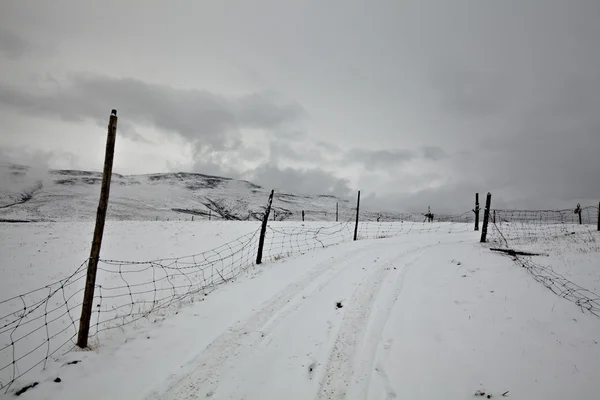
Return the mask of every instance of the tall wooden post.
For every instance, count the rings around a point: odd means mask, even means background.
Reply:
[[[600,231],[600,201],[598,207],[597,224],[597,230]]]
[[[338,222],[339,216],[339,204],[340,203],[336,202],[336,222]]]
[[[475,229],[473,230],[478,231],[479,229],[479,214],[480,210],[479,203],[479,195],[477,192],[475,195],[475,209],[473,210],[475,214]]]
[[[304,223],[305,219],[305,213],[303,209],[302,211],[302,220]]]
[[[354,234],[354,241],[358,240],[357,239],[358,227],[359,219],[359,215],[360,197],[360,191],[358,191],[357,203],[356,214],[356,220]]]
[[[97,211],[97,215],[92,245],[88,265],[86,281],[78,334],[77,346],[81,348],[86,348],[88,344],[89,331],[93,305],[95,285],[96,281],[97,267],[100,255],[102,241],[108,204],[113,164],[117,125],[117,110],[112,109],[109,121],[104,166],[99,205]]]
[[[480,243],[485,243],[487,239],[487,235],[488,225],[490,213],[491,203],[491,199],[492,195],[488,192],[487,194],[486,203],[484,211],[484,216],[482,230]]]
[[[256,264],[262,264],[262,258],[264,243],[266,232],[267,225],[273,199],[274,194],[274,190],[272,190],[269,197],[268,202],[262,223],[261,231],[259,239],[259,245],[258,249],[257,254]]]

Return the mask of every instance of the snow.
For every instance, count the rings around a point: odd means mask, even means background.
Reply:
[[[263,188],[246,181],[188,173],[170,173],[162,174],[125,176],[113,173],[111,186],[110,201],[107,218],[113,220],[154,221],[203,219],[212,219],[241,220],[256,220],[261,218],[270,193],[270,188]],[[45,173],[35,173],[24,167],[0,165],[0,220],[57,221],[88,221],[94,219],[100,192],[101,174],[97,172],[69,170],[56,170]],[[305,195],[275,191],[273,214],[277,220],[301,220],[303,210],[307,221],[335,221],[337,205],[339,211],[339,221],[346,221],[354,215],[355,200],[350,201],[330,195]],[[378,219],[379,213],[365,200],[361,219]],[[383,219],[414,218],[421,220],[422,216],[396,213],[383,213]]]
[[[41,383],[20,396],[26,399],[182,399],[189,398],[234,399],[309,399],[348,398],[467,399],[480,391],[498,398],[531,399],[597,398],[600,361],[600,320],[545,288],[507,256],[491,252],[468,224],[434,223],[361,224],[358,242],[352,242],[353,224],[280,222],[270,224],[264,263],[239,272],[236,279],[205,292],[200,300],[155,317],[103,333],[92,351],[72,351],[49,360],[44,371],[36,370],[12,385],[11,392],[36,380]],[[22,225],[0,224],[0,300],[69,276],[88,257],[92,223],[47,223]],[[257,222],[108,222],[101,258],[136,261],[191,255],[215,248],[258,229]],[[588,265],[598,265],[598,253],[587,253]],[[582,271],[597,280],[600,272],[582,266]]]

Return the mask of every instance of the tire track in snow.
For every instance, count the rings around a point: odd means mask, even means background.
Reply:
[[[316,399],[345,399],[352,384],[358,387],[354,390],[361,392],[359,396],[352,395],[352,398],[366,398],[376,349],[381,337],[381,333],[389,317],[391,311],[401,292],[404,276],[409,266],[418,261],[427,249],[437,245],[427,245],[411,251],[399,254],[393,261],[386,263],[369,276],[356,291],[346,312],[333,348],[329,356],[328,362],[320,386]],[[391,297],[385,302],[385,306],[382,312],[377,313],[372,324],[367,325],[373,307],[385,280],[393,271],[397,271],[397,277],[394,281],[395,287]],[[407,262],[403,262],[399,272],[391,267],[399,260],[415,252],[418,253]],[[367,354],[367,359],[355,369],[355,361],[359,349],[364,349],[363,353]],[[367,331],[373,336],[372,340],[364,342]],[[394,398],[395,393],[390,390],[388,398]]]
[[[196,367],[168,386],[166,390],[159,389],[152,392],[146,399],[153,400],[165,398],[188,399],[197,398],[200,391],[207,391],[202,396],[211,396],[219,383],[219,377],[222,370],[230,359],[241,357],[243,353],[250,351],[254,346],[264,340],[267,330],[271,330],[287,317],[286,309],[299,307],[302,299],[299,295],[312,285],[316,285],[314,290],[320,290],[338,276],[344,269],[344,264],[355,255],[363,253],[362,257],[373,257],[369,249],[362,246],[347,253],[341,258],[333,262],[329,259],[319,262],[319,267],[308,273],[300,280],[290,284],[284,289],[271,298],[260,310],[252,315],[244,323],[238,324],[222,334],[217,338],[188,365]],[[328,275],[323,282],[318,281],[323,275]],[[300,297],[293,303],[295,297]]]

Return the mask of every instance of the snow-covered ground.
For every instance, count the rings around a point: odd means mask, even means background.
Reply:
[[[170,312],[105,332],[91,351],[72,351],[49,358],[44,371],[33,371],[11,386],[11,392],[35,381],[40,383],[20,396],[27,399],[173,399],[196,398],[227,399],[309,399],[332,398],[365,399],[469,399],[478,391],[497,398],[528,399],[597,398],[600,387],[596,377],[600,364],[600,320],[546,289],[506,256],[494,253],[478,243],[479,235],[470,224],[419,223],[363,224],[358,234],[363,240],[351,242],[352,224],[271,223],[266,245],[265,263],[240,270],[230,283],[202,292],[201,301],[172,308]],[[0,224],[0,301],[68,276],[88,257],[92,223],[64,223],[60,224]],[[109,222],[101,258],[136,261],[200,254],[258,230],[257,222]],[[586,255],[591,264],[600,260],[595,253]],[[588,268],[580,274],[594,274],[596,269]]]

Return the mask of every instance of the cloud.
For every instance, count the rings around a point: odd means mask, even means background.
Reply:
[[[342,149],[338,146],[331,143],[328,143],[323,141],[319,141],[316,145],[324,150],[328,153],[333,154],[337,154],[342,152]]]
[[[34,186],[40,181],[44,181],[51,178],[47,171],[54,168],[67,169],[76,167],[78,161],[77,156],[69,152],[57,151],[49,151],[20,147],[0,147],[0,192],[8,193],[11,192],[18,192]]]
[[[438,161],[449,157],[447,153],[441,147],[435,146],[423,146],[421,149],[422,157],[428,160],[434,161]]]
[[[483,117],[509,111],[511,101],[518,89],[513,87],[514,83],[508,79],[502,74],[489,71],[473,70],[457,68],[449,68],[436,72],[432,78],[434,88],[438,94],[441,107],[458,114],[471,117]]]
[[[0,52],[6,56],[11,59],[16,59],[20,58],[26,54],[31,51],[32,47],[31,43],[30,43],[19,36],[8,30],[0,27]]]
[[[249,180],[266,188],[298,193],[311,194],[330,194],[345,197],[349,196],[352,192],[348,180],[338,178],[331,173],[319,168],[304,169],[288,168],[281,168],[275,165],[266,163],[254,169],[243,174],[244,179]]]
[[[375,150],[353,149],[344,154],[344,162],[347,164],[357,163],[369,168],[391,168],[400,166],[416,158],[416,154],[412,151],[408,150]]]
[[[117,109],[121,120],[125,122],[124,129],[119,132],[134,139],[139,139],[139,134],[133,127],[140,125],[152,126],[164,131],[176,134],[193,143],[200,141],[217,149],[223,149],[238,137],[240,129],[253,128],[272,130],[292,123],[304,117],[305,112],[299,104],[285,101],[278,95],[272,92],[254,93],[245,96],[229,97],[215,94],[205,90],[187,89],[177,89],[166,85],[154,84],[131,78],[120,79],[97,75],[81,74],[73,74],[65,85],[54,90],[32,94],[4,84],[0,84],[0,105],[11,108],[32,116],[49,116],[58,117],[66,121],[78,122],[89,119],[93,120],[102,126],[106,125],[107,116],[111,109]]]

